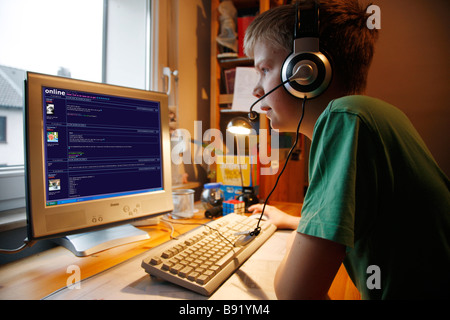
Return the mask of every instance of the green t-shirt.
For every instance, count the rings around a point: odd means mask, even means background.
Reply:
[[[347,255],[344,262],[346,269],[364,299],[385,299],[448,298],[450,294],[450,181],[437,165],[428,149],[406,116],[398,109],[380,100],[363,96],[348,96],[332,101],[317,120],[311,145],[309,169],[310,184],[304,201],[298,232],[338,242],[347,247]]]

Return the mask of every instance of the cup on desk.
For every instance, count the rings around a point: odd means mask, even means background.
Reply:
[[[172,192],[174,208],[172,214],[172,218],[177,219],[183,219],[192,218],[194,215],[194,190],[190,189],[181,189]]]

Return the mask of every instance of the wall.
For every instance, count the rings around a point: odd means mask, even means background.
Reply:
[[[210,12],[211,8],[210,1],[204,0],[173,0],[176,4],[174,7],[177,12],[178,19],[177,20],[176,37],[177,41],[176,45],[178,50],[173,58],[175,67],[179,71],[178,84],[178,93],[177,97],[180,128],[189,129],[193,138],[194,121],[199,120],[203,122],[203,130],[209,129],[209,103],[210,81]]]
[[[170,68],[179,72],[177,79],[173,84],[175,96],[171,95],[169,102],[175,104],[177,109],[177,124],[179,128],[188,130],[194,140],[194,121],[202,121],[202,133],[210,127],[209,114],[210,96],[210,29],[211,3],[207,0],[172,0],[170,13],[168,20],[173,22],[172,26],[169,31],[168,48],[168,62]],[[203,184],[206,178],[206,166],[194,165],[184,165],[184,170],[189,176],[189,181],[199,181]],[[194,155],[194,145],[191,143],[191,159]]]
[[[366,94],[380,98],[395,105],[405,112],[421,135],[436,160],[445,173],[450,177],[450,150],[449,146],[450,128],[449,122],[450,116],[449,102],[450,98],[449,84],[450,76],[450,62],[448,58],[450,50],[450,31],[447,20],[450,15],[450,3],[446,0],[435,0],[431,1],[419,0],[376,0],[372,2],[381,8],[381,23],[380,36],[376,49],[375,55],[368,82],[368,86]]]

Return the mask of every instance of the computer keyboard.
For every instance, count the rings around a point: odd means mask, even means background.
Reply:
[[[236,241],[247,231],[253,231],[258,223],[258,219],[236,214],[229,214],[198,227],[189,232],[150,250],[147,258],[142,261],[142,266],[147,273],[206,296],[210,295],[272,235],[277,228],[273,225],[261,219],[260,225],[261,229],[259,234],[251,241],[243,246],[235,246]]]

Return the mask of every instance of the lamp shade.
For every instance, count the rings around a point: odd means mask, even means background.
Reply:
[[[243,117],[235,117],[228,123],[227,127],[227,131],[228,131],[234,134],[241,135],[250,135],[253,128],[247,119]]]

